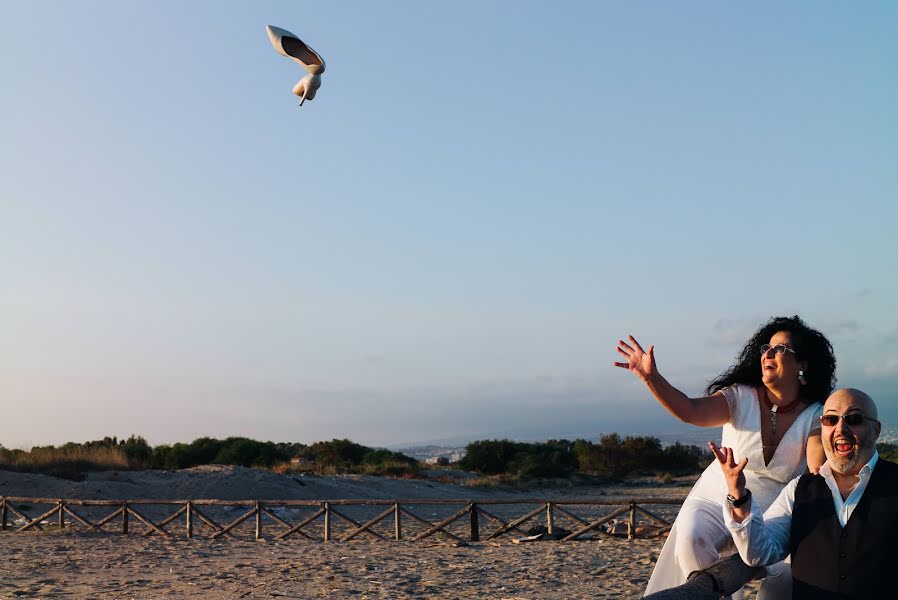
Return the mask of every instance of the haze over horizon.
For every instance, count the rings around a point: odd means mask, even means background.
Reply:
[[[681,428],[632,375],[612,367],[616,339],[632,333],[646,346],[654,343],[660,372],[687,394],[696,394],[731,362],[751,333],[771,316],[797,314],[828,336],[836,351],[839,385],[861,388],[874,396],[884,422],[898,424],[898,191],[898,4],[880,2],[852,5],[832,1],[750,5],[571,2],[548,10],[539,2],[323,4],[279,2],[42,3],[1,0],[0,59],[5,91],[0,101],[0,392],[4,405],[0,444],[12,448],[139,434],[155,445],[209,436],[304,442],[343,438],[374,446],[510,432],[665,432]],[[323,55],[328,66],[317,97],[300,108],[290,89],[304,72],[273,51],[264,29],[267,23],[291,30]]]

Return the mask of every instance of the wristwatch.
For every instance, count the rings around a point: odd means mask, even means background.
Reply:
[[[746,503],[750,499],[751,495],[751,491],[746,488],[745,493],[741,498],[736,498],[732,495],[728,494],[726,498],[728,503],[731,507],[736,508],[740,507]]]

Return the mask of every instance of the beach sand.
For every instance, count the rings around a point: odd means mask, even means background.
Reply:
[[[0,533],[0,553],[5,561],[0,572],[0,598],[140,599],[169,598],[203,598],[211,600],[238,598],[462,598],[531,599],[640,598],[665,538],[633,539],[603,535],[577,542],[543,541],[515,544],[510,536],[467,544],[434,537],[415,542],[358,538],[345,542],[321,542],[295,537],[273,541],[277,529],[266,529],[267,542],[253,540],[251,520],[238,530],[238,539],[210,541],[207,530],[189,540],[172,524],[173,538],[139,535],[145,529],[135,521],[128,536],[113,531],[89,532],[76,529]],[[246,469],[218,468],[184,472],[137,472],[92,475],[83,483],[0,471],[0,495],[60,498],[298,498],[431,498],[534,497],[534,492],[479,490],[434,482],[355,477],[301,478],[301,485],[292,477]],[[689,480],[660,485],[649,480],[630,485],[538,491],[541,498],[686,496]],[[675,515],[676,505],[659,511],[668,519]]]
[[[571,543],[547,542],[514,545],[511,541],[474,543],[463,546],[442,543],[357,541],[324,543],[295,540],[273,543],[242,540],[214,542],[201,539],[155,539],[132,535],[63,532],[54,534],[7,534],[0,536],[0,549],[6,562],[0,580],[0,595],[4,598],[117,598],[121,599],[186,598],[226,599],[235,598],[554,598],[558,599],[640,597],[661,544],[656,540],[605,539]]]

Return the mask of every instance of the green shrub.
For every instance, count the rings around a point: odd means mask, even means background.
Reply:
[[[307,452],[312,460],[319,465],[328,465],[340,467],[348,467],[360,464],[364,457],[371,449],[346,439],[334,439],[327,442],[318,442],[313,444],[309,447]]]
[[[706,462],[702,449],[677,443],[662,449],[660,441],[656,438],[643,436],[628,436],[624,438],[615,433],[601,436],[598,444],[583,440],[575,440],[573,450],[581,472],[615,479],[619,479],[632,474],[670,472],[692,473],[702,469],[702,461]]]
[[[516,455],[518,450],[518,444],[509,440],[484,440],[469,443],[466,447],[465,455],[460,462],[460,466],[464,469],[485,474],[497,474],[507,472],[509,465]]]
[[[220,450],[212,462],[218,464],[231,465],[249,467],[255,466],[264,467],[270,467],[289,458],[280,451],[275,444],[268,442],[263,442],[241,437],[233,437],[225,439]]]
[[[880,443],[876,445],[879,454],[881,458],[894,462],[898,462],[898,445],[889,443]]]

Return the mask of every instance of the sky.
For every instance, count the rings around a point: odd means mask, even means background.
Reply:
[[[683,430],[632,375],[614,367],[616,339],[631,333],[655,350],[660,373],[693,396],[732,361],[751,334],[771,316],[797,314],[828,336],[836,351],[839,385],[862,388],[875,398],[885,421],[898,423],[898,172],[898,5],[892,2],[688,3],[642,2],[452,2],[0,1],[0,444],[10,449],[137,434],[154,444],[233,436],[304,443],[345,437],[370,446],[500,437],[538,439]],[[300,108],[290,89],[305,72],[274,52],[264,29],[268,23],[290,30],[323,55],[327,68],[317,97]]]

